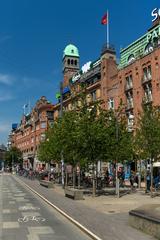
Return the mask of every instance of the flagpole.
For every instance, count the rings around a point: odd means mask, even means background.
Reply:
[[[106,29],[106,36],[107,44],[107,48],[109,48],[109,13],[107,9],[107,22],[106,26],[107,24]]]

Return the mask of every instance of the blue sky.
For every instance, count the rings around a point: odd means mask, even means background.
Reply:
[[[7,143],[7,139],[12,123],[20,122],[23,111],[23,105],[29,101],[31,102],[31,106],[34,106],[35,102],[44,94],[51,103],[56,103],[55,95],[59,88],[59,82],[62,78],[62,57],[65,46],[70,43],[74,44],[79,48],[81,66],[88,61],[96,60],[99,57],[102,46],[105,41],[105,27],[100,24],[101,18],[108,8],[110,17],[110,43],[114,44],[116,48],[118,58],[119,56],[119,49],[128,45],[145,33],[152,23],[151,11],[156,7],[160,8],[160,4],[158,0],[133,0],[109,0],[86,0],[76,1],[70,0],[66,1],[58,0],[6,0],[0,2],[0,143]]]

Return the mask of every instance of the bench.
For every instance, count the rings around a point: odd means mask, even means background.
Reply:
[[[44,180],[40,180],[40,185],[45,186],[43,187],[54,188],[54,182],[52,181]]]
[[[83,190],[76,189],[72,188],[68,188],[68,187],[64,189],[65,195],[65,197],[67,197],[71,198],[75,200],[83,200],[84,199],[83,196]]]

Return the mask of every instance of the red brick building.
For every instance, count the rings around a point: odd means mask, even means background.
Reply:
[[[99,99],[103,100],[103,107],[107,109],[115,109],[119,106],[120,102],[123,102],[128,120],[130,115],[134,116],[134,120],[136,124],[137,116],[142,109],[142,101],[146,104],[160,105],[160,20],[158,19],[153,22],[153,26],[141,37],[127,47],[121,50],[120,55],[120,63],[117,65],[116,54],[114,47],[105,45],[104,46],[98,59],[95,61],[86,63],[80,70],[79,60],[80,60],[79,52],[76,46],[69,44],[64,50],[62,61],[63,65],[63,87],[62,91],[63,101],[63,110],[66,111],[73,109],[76,105],[81,103],[77,100],[73,102],[75,95],[81,91],[80,83],[84,82],[87,90],[87,101],[94,101]],[[36,104],[30,115],[23,117],[19,126],[12,134],[12,144],[18,147],[23,153],[24,160],[28,163],[28,158],[32,163],[34,159],[34,165],[38,164],[37,153],[37,149],[40,142],[45,136],[45,132],[51,122],[59,116],[60,112],[60,100],[54,106],[48,102],[43,96]],[[131,121],[133,125],[133,118]]]
[[[20,123],[16,128],[12,130],[11,141],[11,145],[16,147],[20,149],[23,154],[24,167],[29,168],[29,167],[33,167],[36,169],[42,167],[42,163],[38,161],[37,152],[38,147],[40,142],[45,139],[45,133],[49,126],[49,125],[53,124],[53,110],[54,106],[43,96],[37,101],[35,106],[29,114],[25,115],[23,115]]]

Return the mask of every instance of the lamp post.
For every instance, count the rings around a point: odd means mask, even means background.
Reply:
[[[60,85],[60,116],[62,119],[63,113],[63,83],[61,80]],[[63,155],[63,151],[61,151],[61,170],[62,184],[63,189],[64,187],[64,162]]]

